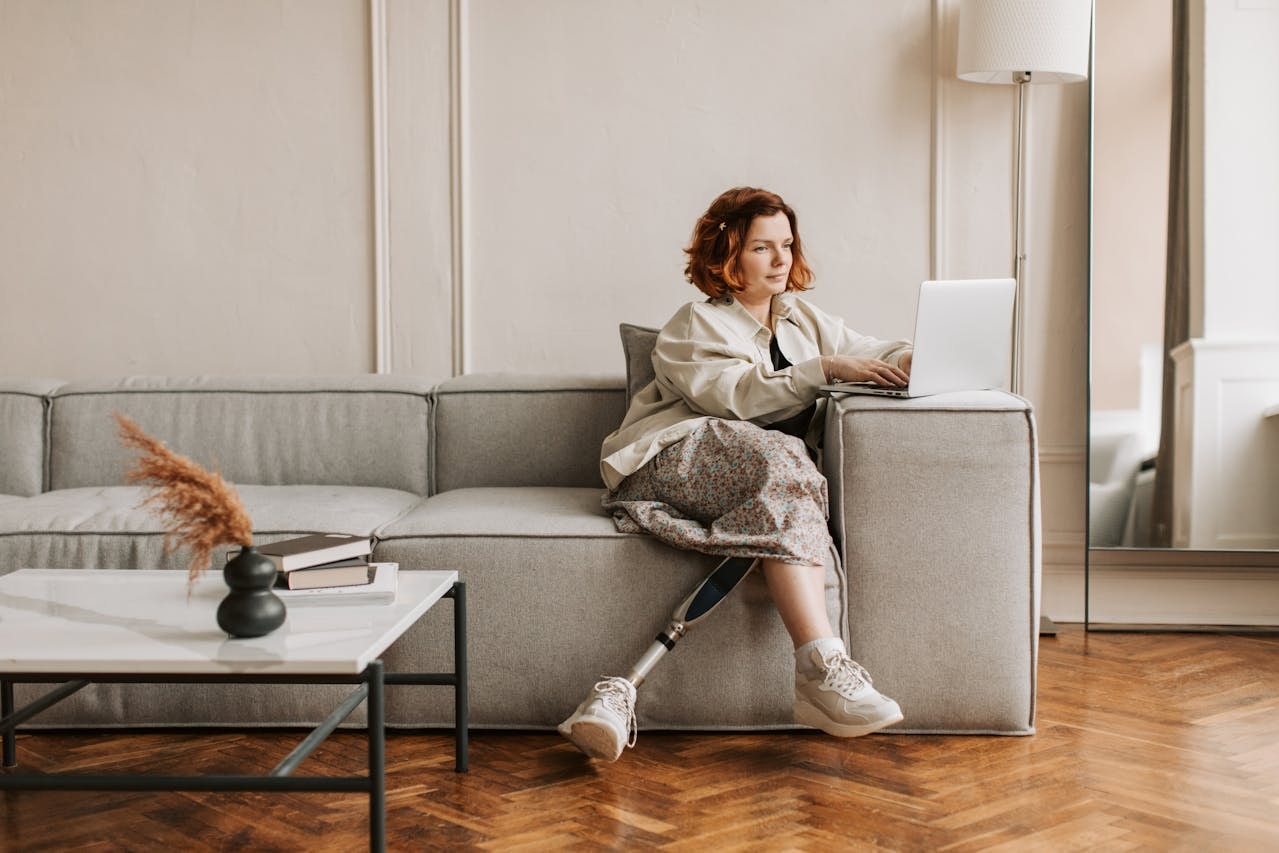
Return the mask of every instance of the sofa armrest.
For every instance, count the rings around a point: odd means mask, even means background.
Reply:
[[[1025,733],[1033,731],[1041,555],[1037,450],[1033,414],[1026,400],[997,390],[938,395],[906,400],[858,396],[835,398],[826,413],[823,464],[830,488],[831,526],[848,577],[847,630],[851,653],[875,676],[876,686],[899,701],[906,716],[901,730]]]

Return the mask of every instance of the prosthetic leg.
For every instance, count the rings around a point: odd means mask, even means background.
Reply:
[[[686,632],[688,628],[705,618],[741,581],[755,565],[757,559],[746,557],[728,557],[682,602],[677,606],[667,627],[657,635],[653,643],[632,668],[626,678],[633,686],[638,687],[654,667]]]
[[[637,729],[635,713],[636,689],[656,664],[694,624],[703,619],[740,583],[756,562],[754,558],[730,558],[726,559],[676,608],[666,629],[662,631],[626,677],[609,677],[597,682],[589,695],[566,720],[557,727],[558,731],[588,756],[614,762],[627,746],[634,746]]]

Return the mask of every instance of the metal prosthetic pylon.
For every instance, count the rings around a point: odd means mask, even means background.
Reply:
[[[639,686],[654,667],[686,632],[688,628],[705,618],[742,580],[750,571],[758,560],[747,557],[728,557],[685,599],[675,609],[670,622],[636,663],[626,677],[635,687]]]

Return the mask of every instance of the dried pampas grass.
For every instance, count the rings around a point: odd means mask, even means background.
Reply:
[[[148,435],[134,422],[120,413],[115,413],[122,445],[142,452],[135,466],[126,476],[129,482],[148,485],[149,493],[141,505],[151,505],[170,525],[165,535],[164,552],[167,556],[183,545],[193,553],[187,576],[192,585],[211,564],[211,555],[216,547],[233,544],[248,548],[252,543],[252,523],[236,490],[217,473],[204,468],[192,460],[173,452],[160,441]]]

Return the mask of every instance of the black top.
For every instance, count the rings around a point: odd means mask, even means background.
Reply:
[[[816,408],[815,402],[797,414],[784,420],[767,425],[766,429],[777,430],[803,439],[807,432]],[[770,354],[774,370],[781,370],[793,365],[782,352],[774,335],[770,343]]]

